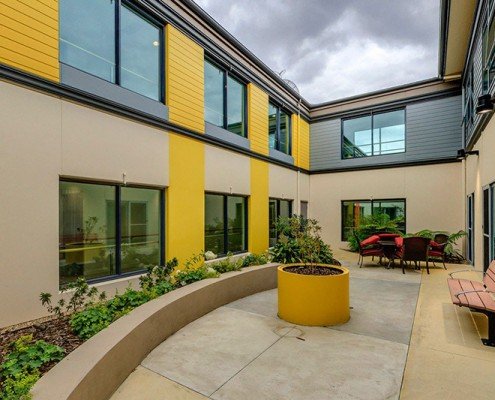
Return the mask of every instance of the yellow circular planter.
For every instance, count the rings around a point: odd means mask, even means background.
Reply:
[[[342,324],[348,321],[350,317],[349,300],[349,270],[343,267],[323,264],[317,266],[340,269],[344,273],[337,275],[329,275],[319,276],[298,274],[284,271],[284,268],[301,264],[289,264],[278,266],[278,314],[280,318],[286,321],[300,325],[313,326],[326,326]]]

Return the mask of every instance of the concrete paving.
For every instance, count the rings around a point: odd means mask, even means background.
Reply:
[[[480,336],[486,335],[486,318],[452,306],[445,280],[448,274],[442,269],[433,269],[430,273],[407,270],[404,276],[399,268],[387,270],[370,261],[361,269],[356,266],[356,254],[338,250],[334,253],[351,271],[351,320],[342,326],[322,328],[295,326],[277,318],[277,291],[273,290],[250,296],[220,308],[188,325],[157,347],[129,377],[114,395],[111,400],[185,399],[245,400],[256,399],[364,399],[368,400],[397,399],[494,399],[495,387],[492,377],[495,369],[495,350],[481,346]],[[466,267],[450,265],[448,272]]]

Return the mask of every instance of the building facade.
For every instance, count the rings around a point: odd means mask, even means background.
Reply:
[[[273,222],[279,215],[304,214],[321,221],[323,238],[334,247],[343,247],[357,216],[383,212],[404,219],[404,231],[411,232],[427,229],[454,231],[465,228],[467,195],[475,192],[475,263],[481,256],[480,204],[482,185],[488,185],[493,168],[487,156],[484,167],[457,160],[457,150],[491,146],[488,123],[482,135],[472,133],[468,142],[462,112],[466,107],[460,76],[434,79],[323,104],[311,105],[190,0],[143,0],[93,1],[92,8],[76,0],[41,0],[34,2],[0,0],[0,183],[0,217],[2,232],[0,243],[0,328],[46,315],[38,300],[40,292],[56,293],[61,285],[82,276],[110,294],[135,283],[145,267],[175,257],[182,263],[204,249],[218,255],[264,252],[277,240]]]

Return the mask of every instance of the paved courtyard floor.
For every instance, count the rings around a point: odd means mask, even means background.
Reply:
[[[233,400],[288,399],[364,399],[369,400],[400,399],[495,399],[495,349],[481,346],[480,337],[486,336],[486,317],[452,306],[446,283],[447,273],[467,266],[449,265],[449,271],[434,269],[430,273],[407,270],[404,276],[399,268],[387,270],[370,262],[360,269],[356,265],[357,255],[337,249],[335,256],[351,269],[351,320],[346,324],[330,328],[304,327],[288,323],[277,318],[277,291],[272,290],[256,294],[219,308],[183,328],[156,348],[127,379],[113,396],[112,400],[148,400],[229,399]],[[478,274],[469,271],[465,276],[474,279],[481,279]]]

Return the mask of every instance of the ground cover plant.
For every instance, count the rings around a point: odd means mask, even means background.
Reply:
[[[137,307],[170,291],[203,279],[219,277],[221,273],[239,270],[249,266],[266,264],[270,259],[269,254],[251,254],[244,257],[235,258],[230,254],[225,258],[207,263],[204,261],[216,259],[216,255],[210,252],[203,252],[192,257],[181,266],[175,257],[162,266],[149,266],[146,273],[139,277],[139,290],[129,287],[122,293],[117,293],[113,298],[108,299],[105,292],[99,292],[97,288],[90,286],[83,277],[64,286],[61,291],[70,293],[68,298],[54,301],[51,293],[40,293],[40,300],[52,317],[24,327],[15,327],[0,331],[0,400],[29,399],[29,391],[36,381],[55,364],[85,341]]]

